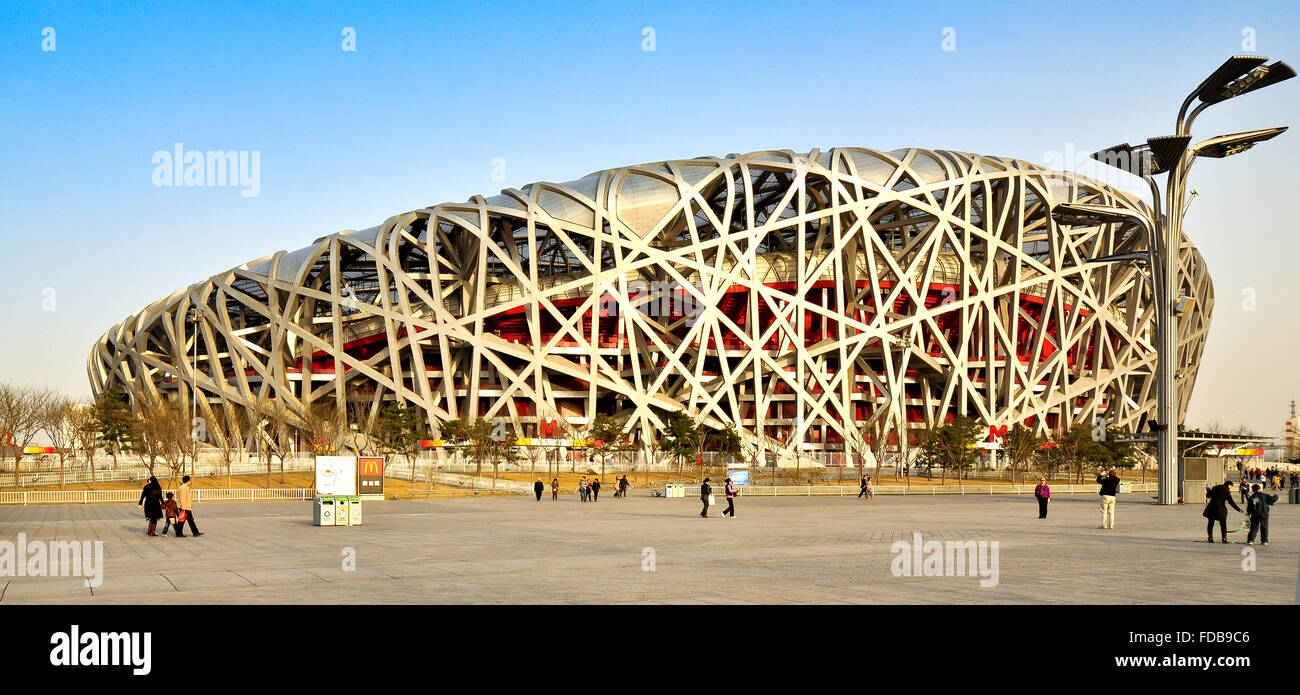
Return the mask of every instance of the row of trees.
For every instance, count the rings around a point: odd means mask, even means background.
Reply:
[[[421,441],[436,435],[446,441],[458,460],[469,459],[480,476],[485,465],[491,467],[495,484],[501,465],[530,461],[532,473],[544,459],[548,476],[559,471],[558,443],[549,447],[516,447],[517,431],[503,419],[465,418],[438,423],[433,432],[428,426],[425,412],[401,402],[390,402],[371,417],[370,394],[349,394],[346,408],[338,409],[332,401],[315,404],[304,416],[291,413],[280,399],[265,397],[245,408],[223,403],[206,417],[191,418],[180,404],[158,398],[132,411],[122,393],[108,392],[94,404],[79,404],[52,390],[7,383],[0,386],[0,430],[13,448],[14,480],[18,483],[23,450],[43,432],[57,454],[62,487],[66,460],[84,456],[89,462],[100,447],[112,456],[114,470],[123,451],[136,455],[152,474],[162,464],[172,479],[193,466],[196,454],[203,449],[215,453],[231,477],[231,465],[245,456],[250,444],[262,454],[269,487],[275,459],[279,460],[282,481],[285,461],[301,441],[304,452],[327,454],[349,449],[363,455],[383,454],[401,456],[414,464],[421,450]],[[625,433],[619,420],[601,413],[582,429],[559,420],[565,438],[588,440],[587,453],[600,462],[602,477],[608,463],[642,450],[654,461],[666,455],[676,462],[679,477],[684,463],[711,451],[726,458],[742,456],[741,438],[733,426],[715,430],[683,412],[670,413],[659,436],[641,442]],[[1013,481],[1037,470],[1053,478],[1062,470],[1081,483],[1086,470],[1131,467],[1135,464],[1134,445],[1118,440],[1113,429],[1102,433],[1087,425],[1076,425],[1048,438],[1018,423],[1003,436],[1001,450]],[[965,479],[976,466],[985,429],[977,420],[962,416],[940,426],[907,434],[903,447],[896,436],[891,445],[901,450],[916,447],[915,461],[929,470],[938,467],[945,483],[949,473]],[[859,443],[876,458],[877,470],[891,442],[887,435],[876,431]]]
[[[13,460],[14,485],[19,483],[23,453],[43,432],[58,458],[61,488],[69,457],[74,464],[79,453],[89,461],[99,447],[107,447],[114,454],[114,467],[119,446],[131,439],[133,430],[130,413],[123,398],[107,398],[94,405],[81,404],[53,389],[10,383],[0,384],[0,442],[9,447]],[[91,465],[93,482],[94,469]]]
[[[1053,480],[1059,472],[1066,472],[1076,483],[1083,483],[1085,472],[1115,468],[1126,469],[1136,466],[1135,445],[1120,439],[1121,432],[1113,428],[1103,430],[1086,424],[1076,424],[1048,438],[1017,422],[1001,439],[1001,450],[1006,459],[1012,482],[1025,478],[1031,471],[1038,471]],[[920,433],[918,462],[927,468],[940,467],[944,481],[950,470],[962,479],[978,464],[980,451],[975,445],[982,440],[987,430],[980,422],[960,415],[947,424]]]

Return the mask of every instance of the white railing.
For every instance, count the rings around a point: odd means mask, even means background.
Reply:
[[[94,491],[46,491],[0,492],[0,505],[9,504],[25,505],[42,504],[138,503],[140,490],[98,490]],[[292,488],[274,489],[247,488],[243,489],[193,489],[195,502],[240,501],[301,501],[313,499],[313,490],[309,488]]]
[[[102,482],[129,482],[146,480],[151,474],[146,466],[134,465],[124,465],[115,470],[103,468],[97,465],[94,477],[83,465],[78,469],[66,468],[62,480],[67,484]],[[60,484],[60,475],[57,469],[42,468],[35,471],[25,470],[20,472],[18,479],[20,487]],[[194,465],[192,474],[188,464],[183,474],[204,477],[224,476],[228,472],[223,464],[200,460]],[[231,463],[230,474],[236,476],[264,475],[267,471],[266,463],[246,462]],[[314,470],[314,459],[286,459],[284,467],[285,472],[308,472]],[[11,468],[6,472],[0,473],[0,487],[14,487],[14,477]],[[152,474],[160,478],[168,476],[168,468],[164,465],[157,465]],[[276,474],[281,470],[277,460],[271,464],[271,471]]]
[[[896,486],[874,486],[874,495],[898,495],[909,496],[1023,494],[1033,494],[1035,485],[972,485]],[[859,486],[809,485],[804,486],[782,485],[748,485],[739,487],[742,496],[857,496],[861,490]],[[1088,484],[1051,485],[1051,494],[1096,494],[1100,488],[1096,483]],[[1130,489],[1121,494],[1158,492],[1157,483],[1133,483]],[[688,486],[686,497],[698,496],[698,492],[693,496]],[[720,496],[716,485],[714,491],[715,497]]]

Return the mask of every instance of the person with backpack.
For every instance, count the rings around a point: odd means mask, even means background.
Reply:
[[[1221,530],[1222,543],[1228,543],[1226,523],[1227,519],[1227,506],[1230,505],[1239,512],[1244,512],[1232,498],[1232,484],[1226,481],[1221,484],[1212,488],[1207,495],[1207,503],[1202,515],[1207,519],[1207,541],[1213,543],[1213,530],[1216,520]]]
[[[702,482],[700,491],[703,508],[700,514],[701,517],[708,518],[708,510],[710,503],[710,498],[712,494],[711,486],[709,484],[711,478],[705,477]]]
[[[1250,525],[1247,541],[1247,545],[1253,545],[1258,531],[1263,546],[1268,546],[1268,527],[1269,507],[1278,501],[1278,495],[1269,495],[1263,492],[1259,483],[1252,486],[1253,493],[1250,498],[1248,505]]]
[[[1113,530],[1115,526],[1115,510],[1120,481],[1115,469],[1111,469],[1106,477],[1098,475],[1096,482],[1101,486],[1099,493],[1101,500],[1101,524],[1100,528]]]

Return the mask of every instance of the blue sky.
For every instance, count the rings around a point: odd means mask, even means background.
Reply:
[[[374,225],[394,213],[540,180],[566,181],[603,168],[654,160],[766,149],[847,146],[948,148],[1045,162],[1051,153],[1080,152],[1169,132],[1181,99],[1229,54],[1258,53],[1300,64],[1300,9],[1293,3],[1172,2],[1095,4],[857,3],[529,3],[490,5],[263,2],[182,6],[178,3],[7,3],[0,7],[0,226],[8,263],[0,278],[0,379],[41,383],[87,397],[85,359],[91,344],[109,326],[148,303],[207,276],[280,249],[297,249],[325,233]],[[1300,249],[1292,201],[1300,131],[1231,159],[1198,163],[1190,186],[1200,191],[1185,228],[1207,257],[1219,301],[1189,423],[1217,421],[1279,433],[1288,400],[1300,396],[1297,261]],[[257,150],[260,154],[260,195],[242,198],[237,188],[154,187],[152,155],[179,142],[194,150]],[[1292,123],[1300,113],[1300,79],[1211,108],[1197,123],[1196,137]],[[344,27],[355,28],[355,52],[342,51]],[[945,27],[955,30],[956,51],[941,50]],[[54,28],[55,51],[42,51],[44,28]],[[1256,311],[1242,310],[1242,291],[1254,290]],[[492,179],[495,158],[505,160],[505,182]],[[646,26],[654,29],[654,51],[642,51]]]

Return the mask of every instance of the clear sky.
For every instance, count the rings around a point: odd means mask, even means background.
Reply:
[[[0,379],[43,384],[88,398],[85,361],[92,342],[110,326],[146,304],[217,272],[282,249],[296,249],[329,232],[378,224],[391,214],[540,180],[567,181],[603,168],[662,159],[772,149],[845,146],[946,148],[1051,163],[1116,143],[1170,133],[1182,98],[1230,54],[1259,53],[1300,65],[1300,6],[1293,2],[950,3],[639,3],[444,4],[289,2],[227,3],[190,7],[180,2],[0,4],[0,335]],[[1300,242],[1295,213],[1299,130],[1236,157],[1198,162],[1190,186],[1199,192],[1185,225],[1213,272],[1218,304],[1188,423],[1247,424],[1261,432],[1280,433],[1290,399],[1300,397],[1297,369]],[[258,195],[242,196],[238,187],[155,187],[153,155],[177,144],[188,150],[256,150],[261,160]],[[1196,138],[1300,121],[1300,78],[1211,108],[1196,124]]]

